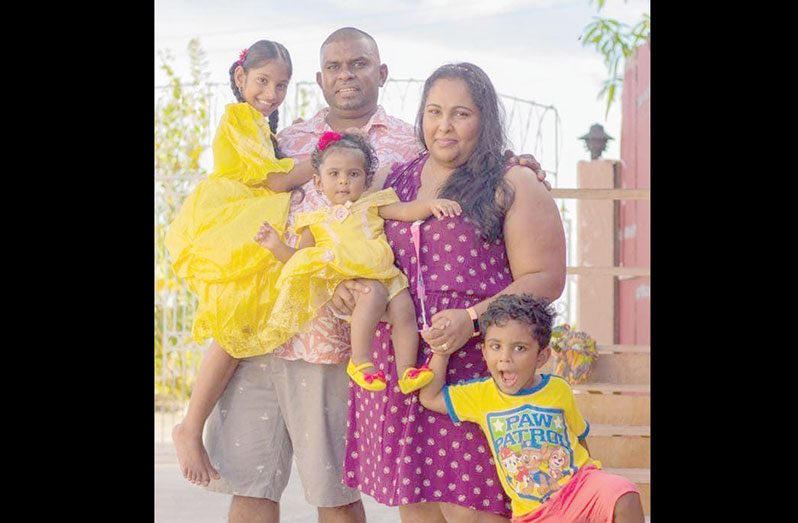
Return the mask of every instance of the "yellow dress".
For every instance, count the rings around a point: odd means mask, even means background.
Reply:
[[[264,325],[275,296],[274,285],[282,265],[270,251],[260,246],[253,239],[263,221],[268,221],[280,233],[284,233],[290,200],[290,193],[276,193],[263,186],[270,173],[285,173],[293,168],[295,162],[291,158],[276,159],[270,136],[271,132],[264,116],[247,103],[227,104],[213,142],[214,170],[186,199],[166,234],[165,243],[171,257],[175,275],[186,279],[189,287],[199,298],[192,331],[193,338],[199,342],[212,337],[232,356],[238,358],[265,354],[256,334]]]
[[[337,285],[344,280],[359,278],[379,280],[387,287],[389,301],[408,285],[407,277],[394,265],[394,256],[383,229],[383,220],[378,213],[378,207],[400,201],[393,189],[389,188],[363,197],[351,204],[334,206],[298,215],[295,226],[298,234],[305,227],[309,227],[315,241],[315,246],[298,250],[285,265],[276,283],[279,293],[275,301],[266,329],[261,330],[261,340],[268,351],[273,350],[301,331],[326,303],[330,300]]]

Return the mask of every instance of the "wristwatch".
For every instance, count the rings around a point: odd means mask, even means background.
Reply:
[[[473,307],[469,307],[465,309],[473,323],[474,332],[471,337],[475,337],[480,335],[480,331],[478,317],[477,313]]]

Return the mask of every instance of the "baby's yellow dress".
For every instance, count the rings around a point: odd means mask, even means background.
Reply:
[[[295,162],[291,158],[276,159],[271,139],[271,131],[265,117],[246,102],[227,105],[213,141],[214,170],[186,199],[166,234],[165,243],[171,257],[175,275],[186,279],[189,287],[199,298],[191,334],[198,343],[212,336],[232,357],[242,358],[266,353],[256,334],[264,327],[275,297],[274,285],[282,265],[270,251],[260,246],[253,239],[262,223],[267,220],[281,235],[285,229],[291,193],[275,193],[263,185],[271,173],[286,173],[293,168]]]
[[[309,227],[315,241],[315,246],[298,250],[284,266],[276,284],[279,291],[267,327],[261,331],[261,340],[268,351],[282,344],[301,331],[326,303],[330,300],[337,285],[344,280],[359,278],[379,280],[386,286],[389,301],[408,285],[407,277],[394,265],[394,255],[385,235],[383,227],[384,220],[379,216],[378,207],[400,201],[393,188],[389,188],[363,197],[346,205],[338,205],[298,215],[295,226],[298,235],[304,227]]]

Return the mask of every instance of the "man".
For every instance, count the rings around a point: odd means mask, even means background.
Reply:
[[[305,331],[269,355],[243,359],[208,421],[206,446],[212,463],[222,475],[221,480],[211,482],[208,489],[233,494],[229,515],[231,523],[250,521],[277,522],[279,518],[279,499],[288,481],[293,451],[307,501],[318,508],[319,522],[363,523],[365,515],[359,492],[343,485],[341,481],[345,448],[348,390],[348,379],[345,369],[350,353],[348,324],[336,318],[326,307]],[[388,115],[378,103],[379,89],[387,79],[389,69],[380,60],[377,44],[371,36],[357,29],[348,27],[334,31],[321,46],[321,71],[315,76],[329,106],[306,121],[288,127],[277,135],[283,154],[298,159],[307,159],[324,131],[342,131],[355,126],[367,134],[383,166],[411,160],[422,150],[411,125]],[[311,180],[303,188],[306,197],[299,203],[292,203],[287,224],[293,225],[297,213],[314,210],[324,205]],[[537,162],[525,160],[534,170],[541,171]],[[286,239],[291,243],[295,238],[289,234]]]

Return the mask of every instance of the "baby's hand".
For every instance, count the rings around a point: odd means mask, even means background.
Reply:
[[[446,217],[450,217],[459,216],[462,212],[460,204],[456,201],[445,199],[435,199],[430,201],[430,209],[434,216],[439,219]]]
[[[266,221],[264,221],[253,240],[263,247],[272,251],[282,243],[278,232]]]

